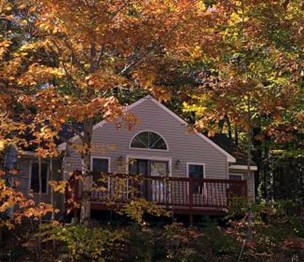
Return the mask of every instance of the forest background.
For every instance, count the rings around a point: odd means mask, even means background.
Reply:
[[[304,227],[303,222],[304,170],[303,146],[304,102],[303,84],[304,76],[303,47],[304,22],[303,18],[304,2],[299,0],[190,1],[131,0],[127,1],[75,0],[71,1],[39,0],[22,1],[14,0],[1,0],[0,5],[0,101],[1,113],[0,144],[3,157],[8,147],[14,146],[22,151],[31,148],[43,159],[58,156],[57,145],[58,135],[63,125],[69,125],[72,129],[74,123],[81,123],[84,129],[81,149],[84,190],[90,190],[90,160],[92,126],[103,118],[128,128],[137,123],[133,116],[123,114],[123,107],[135,101],[146,94],[151,94],[189,122],[191,126],[211,136],[217,133],[226,134],[246,155],[248,164],[251,159],[259,166],[256,175],[257,207],[246,211],[247,206],[238,211],[243,215],[254,211],[256,217],[249,227],[246,218],[239,220],[232,219],[229,229],[218,229],[208,220],[203,228],[191,230],[173,224],[160,231],[143,226],[142,219],[132,228],[89,227],[83,223],[90,218],[89,199],[85,197],[81,200],[80,224],[65,226],[54,220],[55,227],[43,229],[42,219],[46,213],[53,212],[51,204],[30,201],[7,182],[10,176],[18,176],[18,169],[2,169],[0,176],[0,198],[1,226],[10,240],[2,241],[4,246],[1,256],[12,261],[17,251],[11,246],[12,240],[29,244],[20,248],[22,256],[34,256],[39,261],[46,252],[54,262],[62,255],[65,260],[111,260],[114,251],[123,250],[121,260],[126,261],[137,256],[140,261],[171,261],[208,258],[222,256],[229,261],[237,258],[248,262],[261,257],[271,259],[272,254],[283,259],[302,256]],[[65,250],[54,253],[57,243],[65,243]],[[62,190],[65,184],[53,183],[54,190]],[[17,206],[17,211],[7,217],[7,212]],[[162,248],[155,246],[158,238],[163,241]],[[211,237],[214,232],[220,236],[216,240]],[[275,253],[276,247],[282,247],[281,252]],[[20,230],[19,224],[27,224]],[[132,217],[139,218],[136,212]]]

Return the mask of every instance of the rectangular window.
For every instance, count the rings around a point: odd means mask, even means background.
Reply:
[[[102,173],[108,173],[109,171],[109,159],[105,158],[93,158],[92,161],[92,165],[91,169],[93,172],[93,179],[94,183],[98,186],[102,186],[106,187],[106,182],[105,184],[102,180]]]
[[[240,173],[233,173],[229,175],[229,179],[233,181],[237,181],[229,184],[229,195],[232,196],[241,196],[242,194],[242,184],[238,183],[237,182],[243,180],[243,175]]]
[[[31,191],[35,193],[39,193],[39,163],[32,163],[31,168]],[[43,193],[47,193],[47,189],[48,171],[48,164],[44,163],[43,163],[41,165],[41,177],[40,175],[41,183],[41,192]]]
[[[239,181],[243,180],[243,178],[241,174],[233,174],[228,176],[230,177],[229,178],[230,180]]]
[[[204,178],[204,164],[188,164],[188,174],[189,178],[193,178],[194,179],[193,184],[193,193],[202,193],[202,183],[198,180]]]

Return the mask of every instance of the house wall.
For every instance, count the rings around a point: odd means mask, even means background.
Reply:
[[[233,175],[234,174],[238,174],[242,175],[243,179],[247,181],[247,189],[248,199],[252,201],[256,200],[255,199],[255,188],[254,177],[254,173],[252,170],[248,176],[247,170],[231,169],[229,170],[229,174]]]
[[[138,120],[138,124],[130,130],[123,128],[118,129],[113,123],[107,123],[103,126],[96,129],[93,134],[92,143],[94,148],[91,156],[104,157],[110,157],[110,172],[127,172],[128,168],[127,161],[128,158],[137,158],[162,159],[170,161],[172,163],[170,171],[170,175],[182,177],[187,175],[187,162],[205,163],[205,177],[208,178],[228,179],[227,157],[220,151],[183,125],[175,118],[162,108],[149,99],[133,108],[128,112],[134,114]],[[135,134],[144,130],[150,130],[158,133],[166,140],[169,150],[167,151],[139,149],[133,149],[129,147],[130,141]],[[65,157],[65,162],[64,164],[66,172],[81,169],[81,159],[79,154],[74,150],[69,150],[69,156]],[[180,160],[180,165],[176,167],[176,160]]]
[[[30,189],[31,168],[31,164],[38,161],[37,157],[31,156],[21,156],[18,160],[17,166],[19,173],[15,178],[18,182],[17,190],[21,192],[28,197],[33,199],[36,203],[39,200],[38,193],[32,193]],[[61,165],[61,159],[53,159],[53,176],[52,178],[49,170],[48,175],[48,182],[52,179],[57,181],[62,180]],[[53,199],[55,207],[62,211],[63,211],[63,195],[58,193],[54,193]],[[42,193],[41,197],[40,202],[51,203],[51,189],[49,185],[47,185],[47,193]],[[49,164],[50,159],[45,159],[41,162]]]

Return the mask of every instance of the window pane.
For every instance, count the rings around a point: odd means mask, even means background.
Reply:
[[[134,175],[137,174],[138,174],[137,161],[136,159],[129,159],[129,173]]]
[[[107,184],[102,181],[103,180],[101,173],[107,173],[109,170],[109,163],[108,159],[105,159],[93,158],[92,165],[92,171],[96,173],[93,173],[93,181],[97,184],[95,185],[100,186],[107,187]]]
[[[168,162],[156,161],[150,161],[151,165],[151,174],[149,175],[154,176],[166,176],[168,172]]]
[[[155,133],[151,132],[149,132],[149,148],[154,148],[155,144],[157,144],[157,143],[161,138],[160,136]]]
[[[134,159],[132,161],[131,159],[129,166],[129,170],[130,174],[135,175],[148,175],[148,160]]]
[[[167,150],[167,147],[165,141],[163,139],[159,139],[161,140],[157,140],[159,141],[153,145],[154,146],[150,148],[154,149],[158,149]]]
[[[204,170],[204,166],[202,165],[191,165],[193,164],[189,165],[189,177],[196,178],[203,178]]]
[[[131,147],[135,148],[139,148],[156,149],[167,150],[167,147],[165,141],[157,134],[153,132],[150,132],[146,131],[148,132],[143,132],[139,134],[135,137],[131,143]]]
[[[31,190],[36,193],[40,192],[39,191],[39,165],[38,163],[34,163],[32,164],[31,181]],[[41,185],[42,183],[41,191],[42,193],[46,193],[47,185],[47,179],[48,165],[44,163],[42,163],[41,166]]]
[[[131,144],[131,147],[140,148],[148,148],[148,132],[143,132],[139,134],[133,139],[133,140]]]
[[[202,165],[196,165],[190,164],[188,168],[189,168],[189,177],[192,178],[196,179],[200,179],[204,177],[204,166]],[[199,181],[195,180],[194,182],[193,180],[193,193],[202,193],[202,185]]]
[[[93,158],[92,171],[94,172],[98,172],[107,173],[108,171],[108,159],[105,159]]]
[[[241,181],[242,179],[242,175],[229,175],[229,179],[232,180],[237,181]]]
[[[149,148],[154,149],[162,149],[166,150],[167,149],[166,146],[165,142],[158,134],[151,132],[149,132]]]

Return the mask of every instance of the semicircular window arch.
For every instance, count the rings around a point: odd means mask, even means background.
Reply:
[[[168,150],[168,147],[166,142],[163,137],[155,132],[151,131],[143,131],[139,133],[135,135],[136,136],[132,139],[130,147],[133,148],[145,149],[164,150]]]

